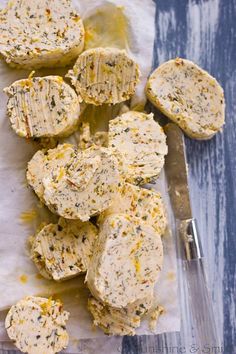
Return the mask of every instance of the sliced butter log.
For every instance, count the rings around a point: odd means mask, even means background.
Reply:
[[[73,160],[68,164],[52,171],[48,176],[43,179],[44,193],[43,198],[46,204],[52,211],[65,218],[70,219],[79,219],[86,222],[90,217],[99,213],[110,206],[116,194],[120,181],[120,177],[118,169],[118,162],[109,149],[93,146],[85,150],[78,151]]]
[[[28,138],[53,137],[62,137],[67,136],[74,132],[78,126],[80,107],[78,98],[75,92],[69,85],[64,82],[62,77],[58,76],[47,76],[45,77],[36,77],[20,80],[15,82],[4,90],[9,97],[7,105],[7,112],[13,129],[19,136]]]
[[[45,298],[30,296],[32,297],[27,297],[18,302],[16,305],[12,306],[8,313],[5,321],[5,325],[9,338],[14,341],[15,346],[24,353],[35,354],[51,354],[58,353],[67,346],[69,338],[66,329],[66,323],[69,317],[69,313],[63,310],[61,302]]]
[[[52,170],[57,169],[63,166],[71,161],[74,157],[76,153],[76,147],[70,144],[60,144],[56,148],[48,150],[49,151],[41,150],[37,151],[29,162],[27,168],[26,178],[28,183],[32,188],[35,192],[38,197],[43,201],[43,197],[44,189],[42,182],[45,177],[50,174]]]
[[[93,255],[90,262],[86,276],[87,284],[94,297],[108,305],[113,307],[120,308],[124,307],[153,293],[154,285],[162,268],[163,256],[163,249],[160,235],[151,226],[140,223],[140,220],[124,214],[115,214],[107,217],[103,224],[101,225],[99,235],[95,244]]]
[[[65,280],[86,272],[92,253],[97,234],[97,228],[92,223],[88,222],[83,223],[80,221],[67,220],[60,218],[58,224],[50,224],[45,226],[35,237],[32,244],[31,253],[31,259],[33,260],[39,271],[45,278],[52,279],[59,281]]]
[[[67,77],[71,78],[71,81],[82,100],[89,104],[100,105],[106,103],[115,104],[129,99],[134,94],[136,86],[139,81],[140,72],[137,64],[127,55],[125,51],[114,48],[94,48],[83,52],[78,58],[72,70],[68,72]]]
[[[63,66],[67,65],[77,58],[84,46],[84,29],[82,21],[77,13],[72,7],[70,0],[42,0],[38,1],[26,0],[10,0],[7,5],[0,13],[0,30],[1,34],[0,43],[0,53],[9,65],[16,67],[29,69],[32,68]]]
[[[151,75],[147,83],[146,90],[147,97],[154,105],[168,117],[180,126],[186,134],[193,138],[202,139],[206,139],[210,138],[222,128],[225,120],[225,107],[223,90],[219,83],[208,73],[192,62],[185,59],[176,58],[165,63],[158,67]]]
[[[109,122],[109,130],[108,145],[112,150],[117,151],[123,156],[124,177],[126,181],[135,184],[144,184],[150,182],[158,176],[164,164],[164,157],[167,153],[166,137],[161,126],[153,120],[153,114],[147,114],[133,111],[129,111],[114,119]]]
[[[107,305],[98,300],[91,296],[88,301],[88,308],[92,315],[94,319],[93,321],[94,325],[99,326],[103,330],[105,334],[112,335],[135,335],[135,329],[139,327],[141,323],[141,318],[148,312],[152,305],[153,301],[153,294],[151,294],[143,299],[141,299],[136,301],[132,304],[120,309],[115,308]]]
[[[160,193],[150,190],[138,187],[128,183],[124,183],[119,188],[114,200],[111,206],[100,214],[98,221],[99,224],[103,222],[106,218],[109,215],[118,213],[122,213],[137,217],[140,221],[149,225],[153,227],[160,235],[164,234],[167,224],[167,220],[164,206],[162,198]]]

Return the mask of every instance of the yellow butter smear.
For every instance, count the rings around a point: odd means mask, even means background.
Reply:
[[[135,256],[135,253],[140,249],[142,245],[142,241],[140,240],[139,240],[131,251],[131,255],[133,255],[134,253],[133,263],[137,274],[140,273],[141,269],[141,265],[139,260],[136,254]]]
[[[85,49],[88,49],[98,47],[114,47],[122,49],[126,49],[129,45],[129,39],[128,22],[127,18],[124,13],[124,8],[121,6],[117,6],[113,4],[107,4],[100,7],[90,16],[84,20],[85,32]]]
[[[46,302],[41,304],[40,307],[41,307],[41,311],[42,315],[48,315],[46,314],[50,313],[51,308],[53,303],[52,300],[51,296]]]
[[[33,210],[26,211],[21,213],[20,218],[21,221],[25,223],[30,223],[37,218],[37,213],[36,211],[32,209]]]
[[[27,275],[23,274],[22,274],[19,279],[22,284],[26,284],[28,280],[28,279]]]
[[[134,264],[136,272],[137,273],[139,273],[141,269],[141,265],[139,260],[136,258],[134,260]]]
[[[177,278],[176,277],[174,272],[168,272],[167,275],[167,279],[171,281],[173,281]]]

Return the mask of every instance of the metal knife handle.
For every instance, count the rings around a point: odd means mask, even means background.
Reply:
[[[201,259],[203,256],[203,252],[202,248],[198,234],[198,228],[197,230],[196,220],[192,218],[192,219],[183,220],[179,221],[179,227],[178,227],[180,235],[180,238],[182,242],[184,247],[181,247],[182,251],[183,249],[182,259],[186,260]]]
[[[195,343],[198,348],[202,350],[207,347],[220,347],[220,343],[215,320],[212,301],[208,287],[204,268],[203,253],[196,224],[196,220],[190,218],[189,220],[179,221],[180,243],[179,248],[182,259],[181,261],[186,284],[185,289],[181,289],[185,292],[185,299],[190,302],[190,310],[194,328]]]

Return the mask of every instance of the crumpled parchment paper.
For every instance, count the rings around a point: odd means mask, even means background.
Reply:
[[[0,341],[4,342],[8,340],[4,327],[4,320],[7,308],[26,295],[52,295],[62,299],[65,307],[71,314],[68,324],[68,329],[70,336],[70,344],[66,352],[75,353],[121,353],[121,344],[122,338],[113,337],[107,338],[101,330],[92,326],[92,319],[87,310],[87,299],[89,292],[84,285],[84,277],[79,277],[59,284],[42,278],[29,257],[27,242],[28,237],[33,234],[41,222],[49,222],[56,221],[56,217],[40,204],[33,192],[27,187],[25,176],[26,165],[39,146],[16,135],[11,129],[6,113],[7,96],[1,90],[17,79],[28,77],[29,71],[11,69],[1,60],[0,65],[0,176],[0,309]],[[101,46],[114,46],[125,49],[138,61],[142,74],[142,79],[131,102],[131,107],[137,109],[144,106],[145,102],[144,88],[147,77],[151,70],[154,35],[154,22],[155,10],[154,3],[150,0],[108,0],[74,0],[74,4],[83,18],[86,29],[86,48]],[[164,248],[164,268],[155,289],[155,303],[164,307],[165,311],[158,320],[155,331],[151,332],[148,325],[149,319],[144,320],[141,327],[137,330],[137,334],[154,334],[172,331],[179,331],[180,323],[178,304],[176,270],[176,260],[174,240],[170,230],[163,238]],[[153,187],[161,192],[165,200],[171,230],[173,223],[163,171],[158,181]],[[64,75],[69,68],[64,69],[38,70],[35,75],[59,74]],[[105,114],[115,114],[119,107],[100,109]],[[94,108],[87,107],[87,112],[94,113]],[[6,2],[0,0],[1,9]],[[101,124],[97,123],[97,128],[101,130]],[[11,346],[8,342],[3,348]]]

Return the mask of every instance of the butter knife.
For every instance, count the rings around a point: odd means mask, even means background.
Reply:
[[[205,274],[204,259],[203,252],[198,232],[197,223],[192,214],[189,189],[188,184],[188,171],[185,154],[185,147],[183,134],[179,127],[173,123],[169,123],[164,128],[167,136],[168,152],[165,163],[165,170],[166,174],[170,199],[176,222],[178,256],[180,260],[182,274],[185,279],[186,291],[181,289],[185,296],[188,297],[185,301],[189,301],[189,305],[191,316],[193,323],[193,329],[196,349],[203,350],[210,347],[220,347],[219,337],[217,331],[211,297],[207,284],[207,279]],[[185,307],[180,310],[185,312]]]

